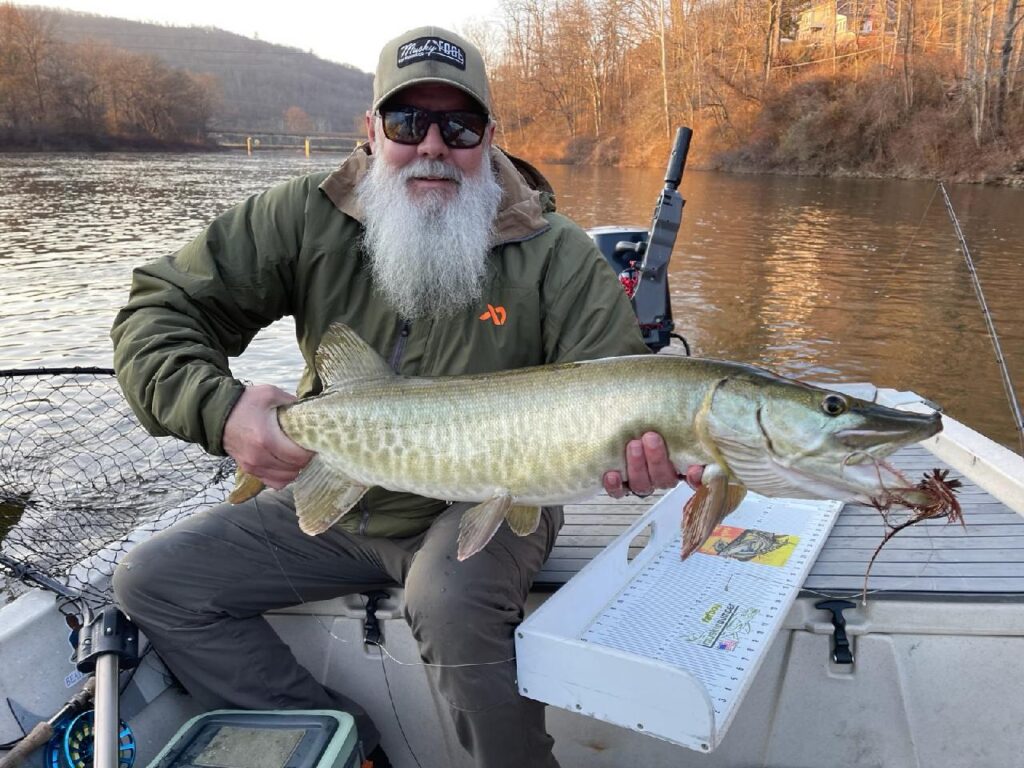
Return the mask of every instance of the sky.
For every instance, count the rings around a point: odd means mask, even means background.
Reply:
[[[174,0],[155,3],[136,0],[35,0],[15,4],[60,8],[134,20],[184,26],[212,26],[268,42],[299,48],[331,61],[353,65],[367,72],[373,72],[382,45],[405,30],[432,23],[458,32],[468,25],[495,24],[500,20],[500,0],[336,0],[330,3],[315,1],[246,2],[210,0]]]

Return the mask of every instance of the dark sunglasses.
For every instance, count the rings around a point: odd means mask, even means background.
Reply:
[[[482,142],[489,119],[485,113],[462,110],[434,111],[411,106],[399,106],[379,110],[384,134],[390,140],[400,144],[409,145],[419,144],[426,136],[432,124],[437,124],[444,143],[450,148],[460,149],[476,147]]]

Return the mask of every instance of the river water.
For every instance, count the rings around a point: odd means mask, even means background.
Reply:
[[[1019,445],[992,346],[967,268],[935,184],[928,182],[725,175],[690,171],[681,186],[687,204],[672,263],[671,286],[676,325],[698,355],[762,364],[783,374],[818,381],[870,381],[880,386],[913,390],[941,404],[948,413],[1014,450]],[[0,155],[0,368],[112,364],[108,330],[114,313],[125,299],[132,266],[175,250],[198,233],[205,222],[234,203],[280,180],[338,164],[340,156],[301,157],[274,153],[249,157],[239,154]],[[951,190],[1020,399],[1024,392],[1024,191],[959,185]],[[585,227],[607,224],[648,224],[661,183],[658,169],[544,167],[558,194],[559,209]],[[238,377],[294,386],[301,364],[286,320],[265,331],[234,367]]]

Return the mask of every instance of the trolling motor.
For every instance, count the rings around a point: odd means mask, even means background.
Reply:
[[[691,128],[681,127],[677,130],[665,177],[665,185],[659,196],[649,230],[632,227],[597,227],[586,231],[619,276],[619,280],[631,301],[647,346],[655,353],[669,344],[672,336],[681,337],[675,334],[668,285],[668,266],[680,225],[685,201],[678,191],[685,166],[692,133]]]

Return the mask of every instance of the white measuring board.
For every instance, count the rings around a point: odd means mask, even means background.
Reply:
[[[655,505],[648,514],[584,568],[522,625],[517,635],[520,690],[526,695],[703,751],[710,751],[719,743],[843,506],[840,502],[770,499],[751,493],[698,551],[682,562],[679,522],[690,489],[678,488]],[[626,557],[630,543],[649,525],[652,529],[649,545],[630,563]],[[537,653],[552,663],[564,649],[568,651],[558,666],[538,660]]]

